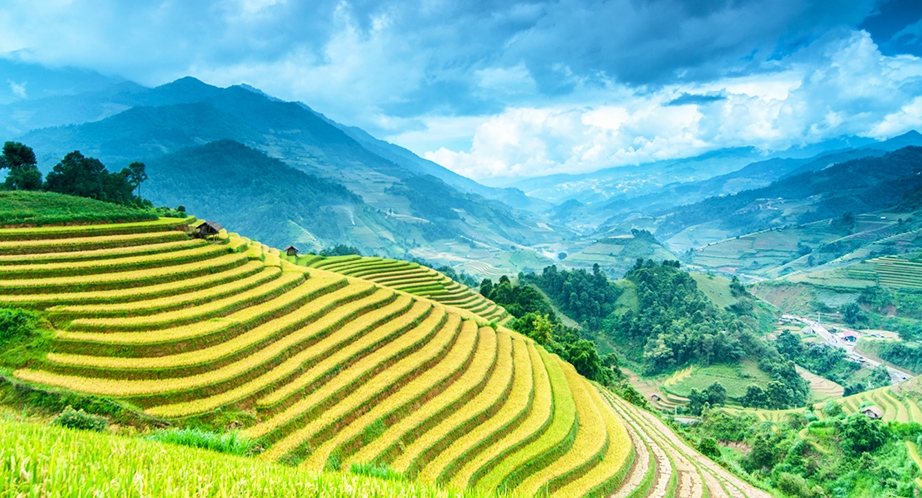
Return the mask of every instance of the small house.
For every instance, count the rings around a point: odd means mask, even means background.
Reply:
[[[875,406],[869,406],[860,410],[860,412],[869,418],[874,419],[881,419],[883,416],[883,411],[879,407]]]
[[[846,331],[841,334],[842,340],[849,342],[853,342],[851,343],[857,342],[858,338],[857,334],[851,331]]]
[[[295,246],[291,245],[289,245],[285,250],[285,251],[288,256],[297,256],[298,251],[299,251]]]
[[[202,238],[206,238],[217,235],[224,228],[216,222],[212,221],[206,221],[196,227],[197,235]]]

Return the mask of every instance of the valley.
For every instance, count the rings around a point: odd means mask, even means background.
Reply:
[[[30,414],[2,424],[50,452],[61,452],[48,421],[76,420],[105,427],[93,445],[133,447],[142,455],[173,431],[200,430],[188,446],[230,437],[244,441],[246,464],[210,454],[224,475],[251,475],[255,491],[267,480],[298,490],[300,472],[339,494],[358,487],[374,497],[406,492],[409,496],[764,496],[831,492],[831,482],[865,482],[868,468],[824,482],[799,457],[800,447],[833,468],[850,469],[860,454],[832,448],[872,413],[886,441],[863,452],[906,469],[883,484],[862,484],[865,494],[911,490],[919,470],[909,465],[918,437],[922,335],[921,135],[912,132],[880,142],[854,139],[771,155],[749,147],[575,177],[549,177],[500,188],[481,185],[364,132],[332,121],[300,103],[278,101],[248,86],[220,88],[187,77],[157,88],[111,88],[92,97],[112,112],[95,121],[34,129],[20,136],[42,175],[59,174],[78,148],[82,164],[119,165],[143,160],[142,178],[103,169],[98,178],[118,180],[130,199],[109,203],[105,189],[77,195],[12,188],[0,193],[0,310],[14,318],[0,363],[4,381],[0,405]],[[14,482],[22,490],[40,482],[70,490],[38,469]],[[86,469],[118,491],[129,475]],[[185,457],[181,445],[163,459],[166,467]],[[777,454],[757,466],[760,443]],[[19,448],[10,458],[24,463],[33,456]],[[179,484],[157,490],[164,495],[189,489]],[[89,97],[56,99],[64,108]]]

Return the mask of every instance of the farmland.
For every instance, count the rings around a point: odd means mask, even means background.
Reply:
[[[482,296],[427,268],[390,259],[346,257],[288,261],[279,251],[234,234],[221,233],[213,243],[185,236],[193,218],[117,224],[1,230],[0,243],[16,249],[0,260],[0,287],[11,290],[0,301],[42,312],[54,327],[51,352],[13,373],[19,381],[111,398],[150,417],[186,423],[212,423],[223,411],[255,413],[242,432],[265,447],[258,460],[283,462],[312,472],[344,470],[369,463],[389,466],[410,478],[488,492],[499,487],[514,491],[567,490],[567,496],[617,489],[634,452],[620,419],[597,399],[596,390],[571,367],[517,333],[486,323],[504,321],[506,312]]]
[[[922,378],[917,377],[899,384],[863,392],[842,398],[829,400],[840,405],[846,414],[853,414],[868,406],[875,406],[881,409],[884,421],[911,422],[922,423]],[[750,413],[754,415],[760,420],[779,422],[784,421],[789,414],[802,413],[804,409],[778,410],[760,410],[750,409],[740,410],[726,408],[731,413]],[[823,408],[825,403],[816,403],[810,407],[820,420],[826,417]]]

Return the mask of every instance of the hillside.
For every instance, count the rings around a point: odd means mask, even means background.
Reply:
[[[666,217],[655,232],[662,238],[670,238],[684,230],[705,228],[724,231],[727,238],[768,228],[809,223],[814,221],[840,217],[845,213],[869,213],[898,204],[904,196],[915,191],[922,183],[918,174],[922,147],[906,147],[879,157],[867,157],[836,164],[817,171],[808,171],[774,182],[770,186],[721,197],[713,197],[701,202],[658,214]],[[687,246],[676,245],[677,250],[684,251]]]
[[[438,249],[429,259],[436,259],[454,243],[479,244],[497,253],[504,247],[559,240],[570,232],[542,225],[531,215],[477,194],[503,199],[511,192],[518,200],[512,203],[526,207],[531,203],[521,192],[490,190],[389,144],[375,140],[363,132],[333,123],[301,103],[279,101],[244,85],[218,89],[190,77],[151,89],[121,89],[113,87],[106,93],[70,97],[59,105],[75,108],[85,105],[116,110],[95,121],[32,130],[16,138],[35,149],[41,170],[46,171],[68,152],[75,150],[117,168],[132,161],[174,163],[182,150],[221,140],[232,140],[262,152],[302,172],[341,184],[374,210],[389,216],[389,222],[365,220],[371,225],[367,230],[346,231],[347,243],[392,256],[406,256],[406,252],[422,245]],[[263,209],[287,209],[278,203],[257,204],[245,196],[236,203],[245,207],[223,221],[237,231],[259,224]],[[197,197],[192,191],[173,189],[167,194],[159,190],[150,190],[150,199],[156,204],[193,206]],[[308,232],[322,232],[324,228],[294,221]],[[276,224],[271,231],[285,233],[299,228]],[[183,180],[166,177],[158,179],[166,184]],[[216,158],[209,161],[212,172],[220,163]],[[272,191],[260,190],[259,195],[270,199]]]
[[[114,400],[126,410],[143,412],[142,418],[222,428],[231,423],[262,446],[261,460],[278,461],[309,470],[333,470],[369,462],[384,464],[407,478],[487,491],[503,488],[530,495],[543,488],[560,497],[635,488],[654,497],[667,488],[698,494],[731,486],[757,496],[757,492],[716,466],[698,462],[695,452],[676,442],[659,422],[582,379],[571,366],[515,332],[483,325],[499,311],[493,304],[465,306],[464,290],[438,302],[392,289],[415,279],[440,281],[447,294],[460,290],[427,271],[423,279],[415,266],[388,260],[333,258],[312,261],[313,268],[290,264],[278,251],[234,234],[221,234],[215,243],[189,238],[185,231],[193,219],[165,218],[155,221],[121,224],[0,229],[0,305],[37,310],[53,328],[47,341],[35,344],[29,336],[10,345],[19,355],[3,367],[35,393],[53,387]],[[323,267],[359,275],[367,270],[379,281],[333,273]],[[662,458],[664,447],[675,450],[675,465]]]

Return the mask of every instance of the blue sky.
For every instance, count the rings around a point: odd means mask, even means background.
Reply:
[[[489,183],[553,173],[578,172],[696,154],[722,147],[752,145],[775,151],[848,134],[884,138],[922,127],[922,3],[917,0],[759,1],[742,0],[470,1],[223,0],[214,2],[70,0],[12,1],[0,5],[0,56],[55,66],[73,65],[155,86],[189,74],[220,87],[245,82],[285,100],[300,100],[340,122],[355,125],[468,176]],[[30,82],[7,80],[10,90],[27,97]]]

